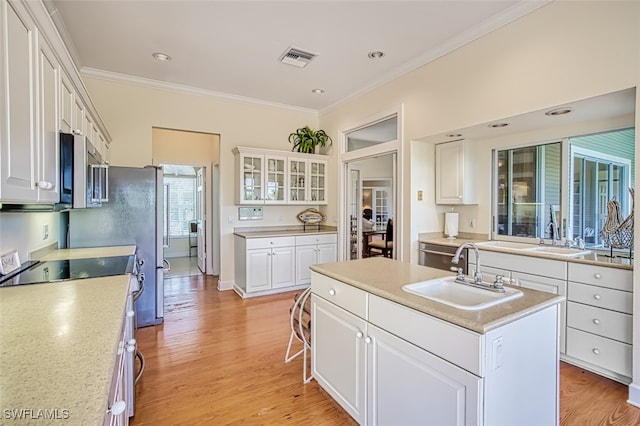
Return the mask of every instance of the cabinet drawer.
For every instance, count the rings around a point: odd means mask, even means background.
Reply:
[[[480,335],[470,331],[422,313],[374,295],[369,295],[369,322],[466,370],[478,376],[482,376],[482,341]]]
[[[632,291],[632,271],[622,269],[599,266],[581,264],[569,262],[568,267],[568,277],[569,281],[574,281],[604,287],[626,291]]]
[[[256,249],[267,248],[280,247],[295,246],[295,236],[289,237],[282,237],[260,238],[246,238],[246,249]]]
[[[311,271],[311,287],[313,293],[358,316],[367,320],[367,293],[362,290],[313,271]]]
[[[567,273],[566,262],[523,255],[514,255],[489,251],[481,249],[480,256],[481,271],[483,265],[505,270],[516,271],[565,280]],[[470,249],[470,262],[476,263],[474,253]]]
[[[627,344],[615,341],[571,328],[567,328],[567,355],[607,369],[616,373],[629,377],[631,377],[632,360],[632,346]]]
[[[313,234],[315,235],[296,236],[295,241],[296,245],[305,245],[320,244],[337,243],[337,234]]]
[[[568,300],[577,302],[593,306],[621,312],[629,314],[632,314],[632,303],[633,305],[632,293],[624,291],[617,290],[573,282],[568,282]]]
[[[568,301],[567,306],[567,325],[574,328],[626,343],[631,343],[632,335],[632,316],[630,315],[599,308]]]

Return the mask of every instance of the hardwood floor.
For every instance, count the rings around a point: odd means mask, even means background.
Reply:
[[[285,424],[308,425],[353,425],[357,424],[314,382],[302,385],[302,356],[286,364],[284,358],[289,336],[289,309],[293,302],[294,293],[243,300],[231,291],[221,292],[216,290],[217,280],[213,277],[200,275],[165,280],[165,321],[163,325],[139,329],[136,337],[147,361],[146,370],[136,389],[136,415],[131,420],[132,425],[264,425]],[[565,363],[561,363],[560,424],[565,426],[584,425],[640,425],[640,409],[627,404],[627,387]]]

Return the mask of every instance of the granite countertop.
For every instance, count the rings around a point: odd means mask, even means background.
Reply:
[[[375,257],[356,260],[321,264],[311,266],[312,270],[368,292],[472,331],[482,334],[563,301],[564,296],[518,287],[524,293],[523,297],[478,311],[461,310],[401,290],[403,285],[451,275],[452,273],[437,269],[402,262],[382,257]]]
[[[32,415],[24,424],[33,422],[40,423],[42,418],[35,422],[38,410],[55,410],[61,423],[72,425],[102,424],[107,407],[109,391],[121,334],[130,277],[126,275],[60,282],[53,284],[39,284],[2,288],[0,292],[0,359],[2,366],[0,376],[1,409],[4,417],[8,410],[33,410]],[[43,424],[52,423],[45,420]]]
[[[272,228],[267,227],[263,228],[259,228],[238,229],[234,231],[234,235],[246,238],[262,238],[288,236],[308,235],[323,234],[337,234],[337,227],[321,226],[319,228],[315,226],[309,226],[306,230],[301,226],[298,227]]]
[[[96,247],[84,248],[62,249],[54,250],[48,253],[39,259],[37,260],[44,261],[57,260],[78,259],[104,257],[126,256],[135,254],[136,246],[134,245],[129,245],[127,246],[118,246]]]
[[[570,257],[561,256],[547,253],[524,251],[512,248],[482,245],[478,249],[489,251],[500,252],[509,254],[526,256],[537,257],[570,262],[610,267],[628,270],[633,270],[633,259],[617,257],[610,257],[602,252],[591,250],[591,253],[582,256]],[[469,242],[480,243],[490,241],[486,239],[462,238],[451,239],[444,237],[420,237],[418,242],[437,244],[457,247],[464,242]]]

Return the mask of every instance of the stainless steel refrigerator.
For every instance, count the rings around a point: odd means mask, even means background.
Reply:
[[[148,166],[143,168],[117,167],[109,167],[108,202],[102,203],[102,207],[90,209],[74,209],[69,212],[68,244],[69,248],[104,246],[136,245],[137,259],[144,262],[139,268],[144,275],[144,291],[136,302],[136,327],[162,324],[164,314],[163,309],[164,288],[163,283],[163,235],[164,213],[162,169],[154,166]]]

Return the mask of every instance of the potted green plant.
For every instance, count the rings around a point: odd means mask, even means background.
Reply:
[[[315,153],[316,147],[317,146],[325,147],[327,143],[332,144],[332,138],[323,130],[313,130],[308,126],[298,129],[289,135],[289,142],[293,144],[292,151],[297,151],[303,153]]]

